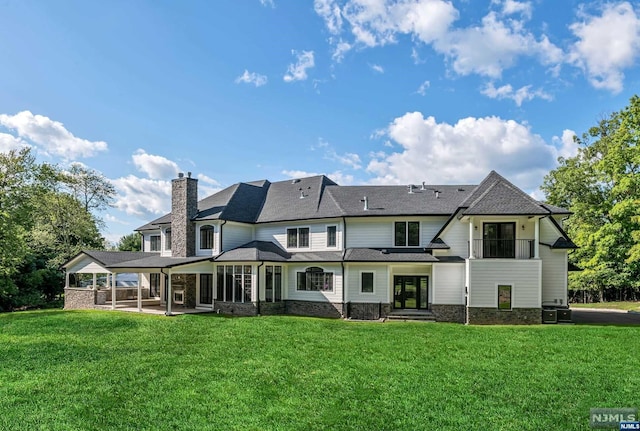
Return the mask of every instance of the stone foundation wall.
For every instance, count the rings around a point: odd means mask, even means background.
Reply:
[[[219,313],[227,315],[242,316],[253,316],[257,315],[257,308],[256,303],[237,303],[231,302],[215,301],[214,306],[214,310]],[[262,309],[263,304],[261,304]]]
[[[391,310],[391,304],[369,303],[359,303],[351,302],[347,304],[347,317],[357,320],[377,320],[386,317]]]
[[[465,305],[451,305],[431,304],[431,310],[435,317],[437,322],[446,322],[465,323]]]
[[[284,301],[279,302],[260,302],[260,315],[278,315],[285,314],[286,310],[286,305]]]
[[[340,318],[343,316],[343,303],[320,302],[308,301],[286,300],[286,314],[290,314],[304,316]]]
[[[515,308],[509,311],[504,311],[493,308],[485,308],[471,307],[468,309],[469,315],[469,324],[540,324],[542,317],[542,308]]]
[[[93,309],[96,303],[96,291],[92,289],[80,288],[64,288],[64,310],[77,309]]]

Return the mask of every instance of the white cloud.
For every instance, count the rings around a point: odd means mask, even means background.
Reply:
[[[334,161],[347,166],[353,169],[357,170],[362,168],[362,162],[359,155],[354,153],[348,153],[340,154],[326,141],[320,138],[317,145],[312,146],[311,149],[313,151],[321,149],[324,153],[324,159]]]
[[[339,34],[342,28],[342,19],[340,7],[335,0],[314,0],[314,6],[315,12],[324,19],[326,27],[331,34]]]
[[[154,155],[146,153],[144,149],[138,149],[132,156],[133,163],[138,170],[144,173],[151,179],[170,179],[175,178],[180,171],[180,169],[176,163],[162,156]]]
[[[18,150],[25,147],[29,147],[28,143],[23,140],[23,139],[12,136],[14,135],[4,133],[0,133],[0,152],[8,152],[12,150]]]
[[[19,138],[26,139],[34,144],[47,155],[54,155],[59,156],[66,160],[69,160],[81,157],[92,157],[99,153],[107,150],[107,143],[102,141],[91,141],[76,137],[64,127],[63,123],[52,120],[45,116],[32,114],[30,111],[22,111],[15,115],[0,114],[0,125],[17,133]]]
[[[263,75],[253,72],[249,72],[245,69],[243,74],[239,76],[235,79],[235,83],[242,83],[253,84],[256,88],[267,84],[268,80],[267,76]]]
[[[427,80],[420,85],[416,92],[421,95],[423,96],[426,94],[426,90],[430,87],[430,82],[431,81]]]
[[[161,215],[170,211],[171,201],[171,181],[142,178],[132,175],[111,180],[118,192],[114,206],[118,209],[130,215],[143,216],[149,217],[155,215]]]
[[[437,52],[445,55],[452,63],[453,70],[460,75],[478,74],[496,79],[501,77],[503,70],[514,66],[519,57],[526,56],[536,56],[542,64],[554,68],[563,61],[563,51],[548,40],[544,35],[538,41],[534,35],[523,28],[522,22],[514,19],[502,21],[495,12],[491,11],[482,20],[482,25],[453,30],[443,37],[435,41],[434,46]]]
[[[325,175],[337,183],[341,185],[349,185],[354,183],[354,179],[353,175],[345,174],[339,170],[331,173],[325,174],[310,172],[302,170],[283,170],[282,173],[290,178],[302,178],[321,175]]]
[[[216,193],[222,189],[221,184],[216,180],[204,174],[198,174],[197,178],[199,181],[198,185],[199,197],[205,197]]]
[[[339,38],[338,42],[335,43],[335,47],[334,51],[332,55],[332,59],[338,63],[340,63],[343,59],[345,54],[352,49],[352,45],[347,42],[346,42]]]
[[[289,65],[287,72],[283,78],[285,82],[289,82],[303,80],[307,80],[307,70],[315,66],[314,57],[314,51],[305,51],[299,52],[295,50],[292,50],[292,54],[297,57],[296,62]]]
[[[373,64],[369,66],[371,67],[371,69],[376,72],[382,74],[384,73],[384,68],[381,66],[377,64]]]
[[[531,2],[526,1],[522,2],[513,0],[504,0],[502,3],[502,14],[507,15],[522,14],[523,18],[530,19],[532,15],[532,7]],[[498,4],[501,2],[493,0],[493,2]]]
[[[275,8],[275,4],[273,0],[259,0],[262,5],[263,6],[268,7]]]
[[[493,99],[510,99],[514,101],[519,108],[524,101],[530,101],[536,98],[540,98],[549,101],[553,99],[551,95],[540,89],[535,90],[531,90],[532,85],[524,86],[516,90],[509,84],[496,88],[492,82],[489,82],[481,91],[482,94]]]
[[[579,146],[575,139],[576,135],[575,131],[568,129],[564,129],[561,137],[553,136],[552,141],[557,148],[556,153],[557,157],[569,158],[573,157],[577,155]]]
[[[412,50],[411,57],[416,65],[419,64],[423,64],[426,62],[420,56],[418,50],[414,47],[412,47]]]
[[[545,173],[555,165],[556,148],[546,143],[539,135],[532,133],[528,126],[512,120],[504,120],[498,117],[465,118],[452,125],[447,123],[437,123],[433,117],[424,118],[421,112],[412,112],[397,118],[386,128],[386,135],[401,147],[399,151],[388,153],[384,152],[373,157],[366,170],[376,176],[371,183],[382,184],[406,184],[424,181],[432,183],[476,183],[481,180],[493,169],[513,180],[519,186],[530,190],[538,187]]]
[[[592,86],[596,88],[609,90],[614,93],[618,93],[623,90],[624,69],[633,66],[640,55],[640,19],[629,2],[614,4],[606,4],[602,9],[602,14],[598,16],[583,14],[583,21],[574,23],[569,27],[578,40],[571,48],[568,61],[584,70]]]

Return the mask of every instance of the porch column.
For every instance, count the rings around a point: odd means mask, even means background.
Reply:
[[[66,270],[65,273],[65,288],[69,288],[70,286],[69,287],[70,278],[70,274],[68,270]]]
[[[97,273],[94,272],[93,275],[93,281],[92,288],[95,289],[97,282]]]
[[[469,218],[469,258],[474,258],[474,222],[473,217]]]
[[[538,259],[539,257],[539,250],[540,222],[540,218],[536,218],[534,226],[534,258]]]
[[[167,289],[167,293],[166,310],[165,315],[170,316],[171,316],[172,312],[171,308],[172,306],[172,290],[171,277],[171,273],[170,270],[168,276],[167,275],[168,281],[166,289]]]
[[[142,274],[138,273],[137,293],[137,303],[138,311],[141,312],[142,310],[142,305],[141,286],[141,275]]]
[[[112,306],[112,310],[116,310],[116,281],[117,273],[113,273],[111,279],[111,286]]]

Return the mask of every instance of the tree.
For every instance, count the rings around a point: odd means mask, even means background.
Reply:
[[[81,202],[84,207],[85,211],[92,213],[99,211],[104,210],[113,203],[115,192],[115,188],[111,182],[98,172],[83,165],[78,163],[73,163],[69,171],[67,183],[74,197]]]
[[[585,270],[570,276],[570,288],[600,291],[601,296],[611,299],[623,299],[629,296],[636,297],[640,289],[640,97],[634,96],[627,107],[603,119],[580,138],[575,138],[580,145],[577,156],[566,159],[559,158],[560,166],[546,176],[542,188],[549,203],[569,208],[574,214],[568,221],[567,228],[572,238],[580,248],[572,253],[571,260]]]
[[[136,233],[132,233],[121,237],[117,245],[117,249],[121,251],[141,251],[141,238],[140,234]]]

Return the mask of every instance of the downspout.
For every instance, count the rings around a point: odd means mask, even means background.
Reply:
[[[227,222],[227,220],[223,220],[223,222],[220,226],[220,233],[219,237],[220,242],[219,247],[219,253],[220,255],[223,251],[222,246],[223,248],[223,227]]]
[[[256,283],[257,295],[257,303],[256,301],[257,309],[257,315],[260,315],[260,268],[264,265],[264,261],[262,261],[260,265],[257,268],[257,279]]]
[[[345,312],[346,302],[345,304],[346,294],[346,289],[345,270],[344,261],[346,253],[346,218],[347,217],[343,216],[343,239],[342,243],[343,251],[341,260],[342,278],[343,276],[342,285],[342,290],[343,318],[348,318],[348,312]]]

